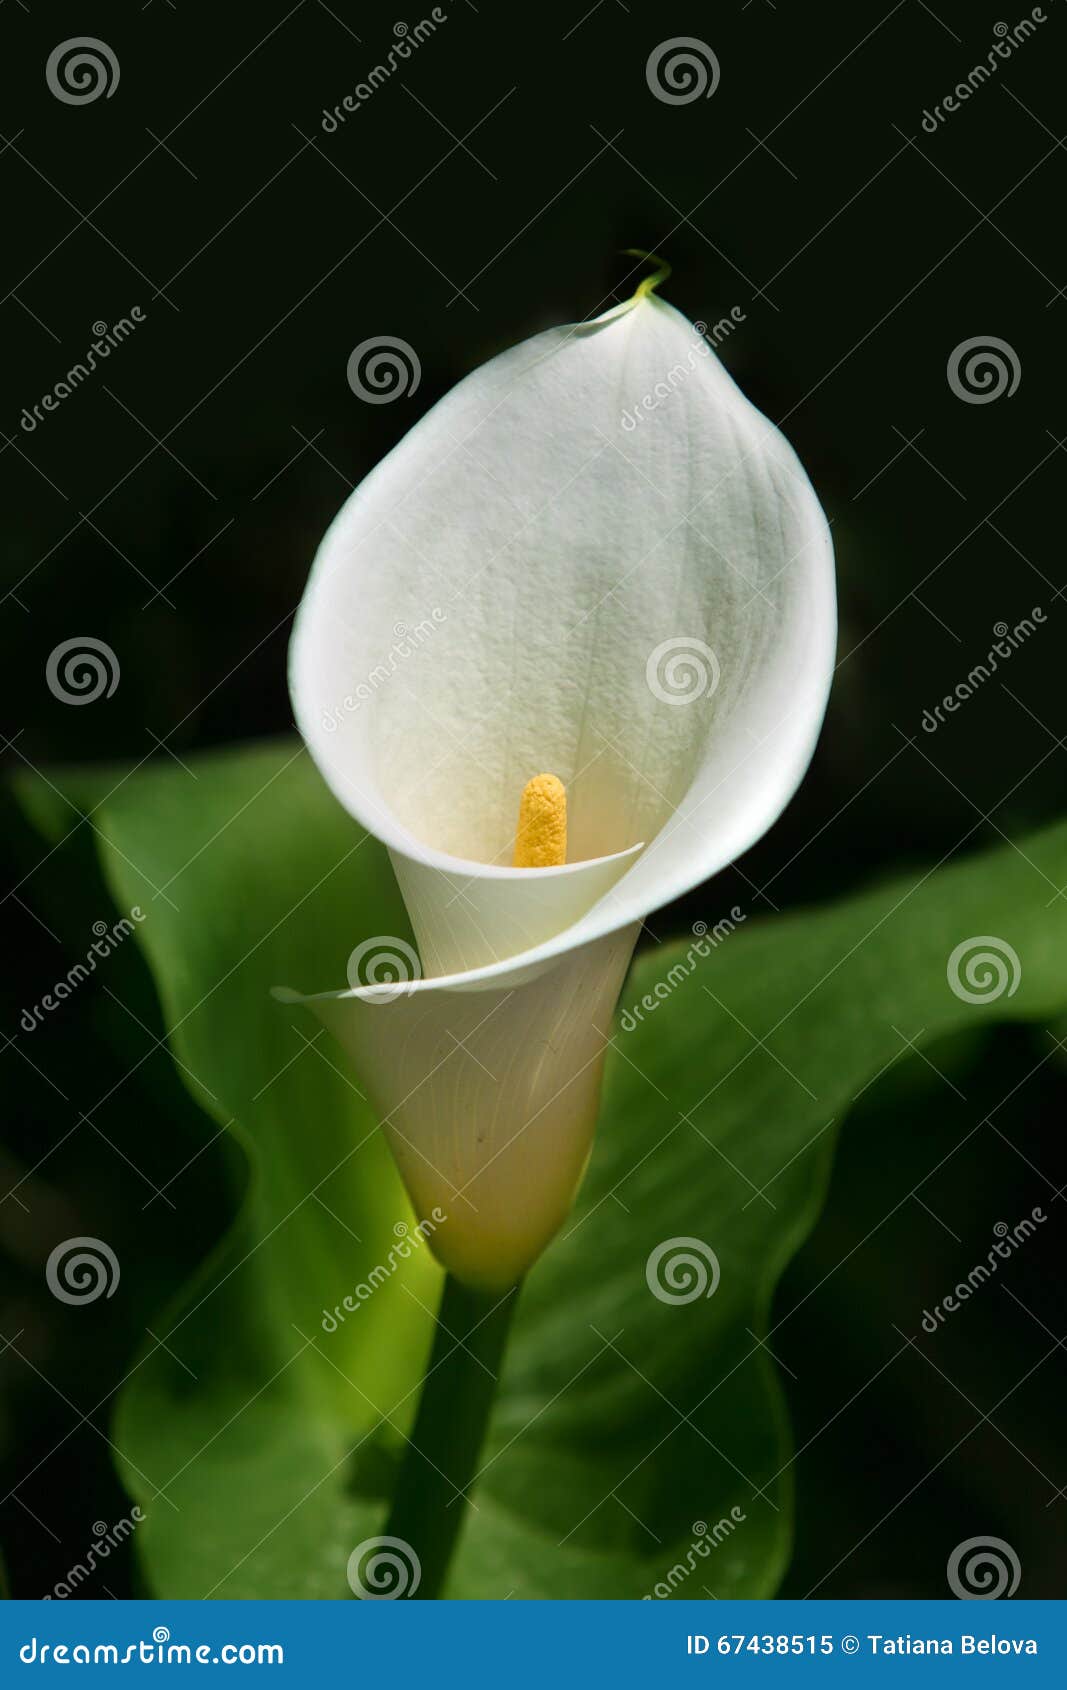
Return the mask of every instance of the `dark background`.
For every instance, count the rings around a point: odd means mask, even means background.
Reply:
[[[806,5],[799,0],[541,5],[455,0],[434,36],[333,135],[320,120],[389,51],[396,25],[430,13],[319,0],[72,6],[13,0],[0,11],[3,374],[2,529],[6,762],[14,769],[174,756],[291,728],[283,667],[288,629],[317,540],[347,491],[450,385],[495,352],[548,324],[591,316],[634,289],[626,247],[664,250],[675,267],[665,295],[696,320],[746,313],[721,354],[748,394],[794,441],[833,523],[841,594],[840,663],[830,715],[811,776],[779,826],[699,904],[784,909],[1023,832],[1063,813],[1064,384],[1067,5],[1045,0],[1046,23],[932,136],[920,123],[1024,10],[949,0]],[[798,1541],[788,1594],[942,1596],[947,1550],[970,1532],[1003,1535],[1021,1555],[1025,1596],[1064,1592],[1062,1261],[1064,1071],[1037,1034],[1014,1030],[898,1066],[860,1100],[845,1132],[827,1214],[780,1289],[770,1344],[784,1365],[797,1441]],[[193,1108],[160,1051],[87,1123],[78,1112],[122,1078],[162,1028],[133,947],[116,955],[109,980],[141,1026],[94,981],[27,1045],[18,1017],[80,954],[56,928],[65,888],[12,816],[2,941],[9,964],[0,1059],[6,1122],[0,1211],[3,1488],[0,1528],[15,1594],[42,1595],[128,1507],[109,1467],[108,1400],[161,1300],[213,1237],[218,1205],[207,1171],[179,1217],[151,1203],[122,1146],[156,1179],[172,1174],[165,1141]],[[42,1285],[42,1262],[58,1227],[116,1238],[144,1270],[91,1348]],[[926,1306],[985,1250],[991,1226],[1038,1204],[1057,1217],[946,1332],[937,1371],[906,1344]],[[43,675],[52,648],[78,634],[107,641],[122,664],[115,695],[84,711],[53,698]],[[121,65],[114,96],[75,107],[53,97],[43,71],[53,46],[81,33],[104,36]],[[418,391],[384,406],[361,404],[345,381],[349,352],[377,334],[403,337],[422,363]],[[714,97],[674,106],[652,96],[644,70],[653,48],[676,35],[702,38],[722,66]],[[963,403],[945,376],[952,349],[978,334],[1009,341],[1022,371],[1017,392],[988,404]],[[1039,605],[1048,623],[934,736],[920,720],[990,650],[995,622],[1014,624]],[[83,386],[29,434],[19,419],[89,347],[95,321],[112,323],[138,305],[146,319]],[[83,1594],[129,1594],[133,1570],[115,1556]],[[674,909],[651,922],[661,938],[686,920]]]

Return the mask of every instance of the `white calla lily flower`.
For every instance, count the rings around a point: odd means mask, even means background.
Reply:
[[[322,543],[298,614],[291,650],[291,690],[297,722],[322,774],[344,807],[388,848],[420,952],[393,940],[395,986],[372,983],[301,997],[344,1046],[377,1108],[413,1204],[441,1261],[462,1282],[488,1290],[513,1285],[564,1221],[590,1153],[610,1023],[642,918],[725,867],[775,822],[810,762],[827,700],[836,645],[833,564],[827,521],[788,442],[744,397],[695,326],[643,286],[633,300],[592,322],[544,332],[477,369],[434,407],[350,496]],[[511,867],[520,794],[544,770],[566,787],[568,860],[549,867]]]

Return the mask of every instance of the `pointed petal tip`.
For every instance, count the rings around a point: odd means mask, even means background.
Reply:
[[[650,275],[642,279],[632,297],[631,303],[635,304],[645,298],[650,297],[659,286],[670,278],[673,268],[670,262],[657,253],[636,248],[624,249],[624,255],[635,257],[654,264],[656,268]]]

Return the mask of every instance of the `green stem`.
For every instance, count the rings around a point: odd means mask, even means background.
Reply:
[[[465,1287],[449,1275],[444,1286],[433,1347],[414,1425],[401,1467],[386,1534],[408,1543],[418,1556],[421,1572],[415,1597],[428,1600],[440,1595],[463,1520],[497,1384],[497,1378],[519,1287],[502,1294],[481,1292]]]

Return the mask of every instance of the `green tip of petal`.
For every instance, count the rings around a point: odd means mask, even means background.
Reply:
[[[625,255],[640,258],[656,265],[656,269],[639,283],[631,301],[635,303],[651,294],[659,285],[667,280],[672,272],[672,265],[658,254],[639,249],[624,249]]]

